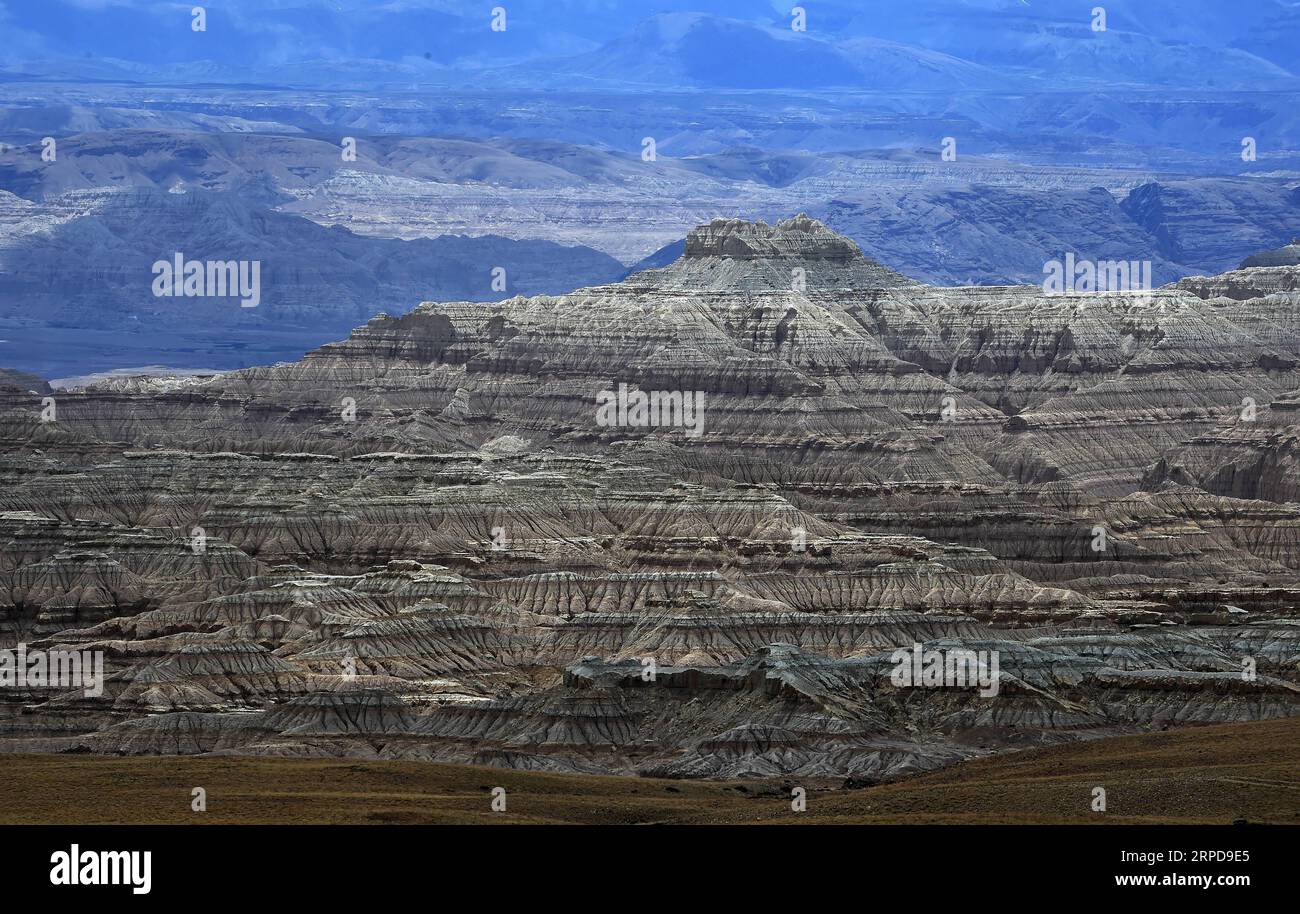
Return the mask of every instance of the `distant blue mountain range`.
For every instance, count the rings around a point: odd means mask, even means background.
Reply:
[[[472,70],[478,85],[665,86],[678,88],[1041,89],[1105,84],[1155,87],[1260,89],[1293,82],[1300,71],[1300,5],[1290,0],[1112,0],[1102,3],[1044,0],[898,0],[757,3],[738,0],[659,0],[653,3],[580,0],[512,0],[498,4],[415,0],[381,3],[352,0],[225,0],[205,6],[205,32],[193,31],[191,5],[135,0],[3,0],[0,5],[0,61],[8,74],[178,82],[247,81],[311,85],[455,82]],[[505,8],[504,30],[492,30],[492,8]],[[1105,31],[1096,31],[1096,5],[1105,7]],[[803,31],[794,30],[796,4],[803,10]]]

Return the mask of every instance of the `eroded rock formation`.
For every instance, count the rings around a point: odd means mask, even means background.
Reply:
[[[541,769],[705,776],[788,775],[887,778],[1006,748],[1167,726],[1300,713],[1300,486],[1297,482],[1300,266],[1281,256],[1153,291],[1049,295],[1037,287],[933,288],[891,272],[816,221],[800,216],[774,226],[719,219],[692,232],[678,261],[610,285],[494,303],[424,303],[402,317],[381,316],[297,362],[207,376],[113,379],[53,392],[31,377],[0,376],[0,647],[95,652],[105,659],[99,693],[47,684],[0,690],[5,750],[330,755],[450,760]],[[940,656],[962,651],[1000,658],[996,695],[963,684],[898,683],[897,650]],[[655,392],[661,412],[600,405]]]

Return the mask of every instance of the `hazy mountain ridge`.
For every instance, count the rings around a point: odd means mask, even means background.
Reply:
[[[378,93],[344,86],[330,92],[329,105],[316,104],[315,92],[263,86],[203,87],[22,81],[0,84],[0,135],[10,143],[36,143],[46,135],[64,138],[101,126],[143,129],[178,126],[215,132],[305,134],[319,137],[448,136],[497,143],[506,138],[587,146],[639,156],[645,135],[657,136],[661,154],[676,157],[761,149],[768,155],[859,152],[934,155],[943,136],[958,137],[962,155],[990,155],[1037,166],[1145,167],[1204,174],[1263,172],[1289,168],[1300,175],[1300,92],[1103,88],[1088,90],[977,92],[949,88],[930,92],[684,90],[609,91],[510,89],[455,91],[417,81]],[[1259,161],[1245,164],[1240,157],[1242,137],[1258,138]]]
[[[0,337],[18,327],[39,337],[39,327],[102,331],[156,338],[161,348],[147,360],[177,367],[234,367],[206,351],[186,351],[168,335],[180,329],[222,337],[229,346],[257,338],[266,331],[304,333],[316,345],[381,311],[402,312],[433,292],[468,300],[486,300],[512,294],[567,291],[575,281],[600,284],[625,272],[620,262],[593,249],[489,236],[446,236],[408,241],[360,236],[342,228],[327,228],[301,217],[260,207],[235,194],[194,189],[179,194],[145,186],[72,191],[35,207],[0,190],[0,297],[6,304],[0,319]],[[154,294],[155,262],[171,262],[177,253],[189,260],[258,262],[258,304],[244,309],[236,297],[159,297]],[[68,346],[63,362],[48,348],[1,346],[10,364],[57,374],[82,374],[120,365],[113,341],[94,336],[103,352],[98,356]],[[493,289],[494,269],[500,269],[503,288]],[[301,354],[281,349],[278,358]]]
[[[1256,251],[1277,247],[1300,233],[1300,193],[1283,177],[1188,178],[1133,170],[1033,166],[969,155],[951,163],[914,152],[807,153],[742,148],[719,154],[646,160],[629,153],[543,140],[370,136],[358,138],[356,161],[344,161],[338,139],[306,135],[120,130],[63,137],[55,162],[43,162],[33,145],[0,160],[0,285],[12,298],[4,319],[13,327],[156,331],[185,325],[196,332],[238,331],[231,341],[244,345],[259,328],[308,331],[308,347],[382,310],[397,312],[426,297],[487,300],[515,292],[561,292],[667,262],[654,255],[701,219],[809,210],[858,242],[872,256],[907,275],[941,285],[1042,282],[1044,265],[1073,252],[1079,259],[1151,260],[1156,284],[1229,268]],[[149,294],[150,264],[177,251],[203,259],[261,261],[267,293],[258,309],[233,309],[228,301],[156,299]],[[52,348],[18,345],[15,365],[59,376],[132,366],[109,340],[88,336],[71,361],[57,362]],[[208,368],[248,364],[247,359],[163,335],[136,363]],[[506,293],[490,289],[491,269],[507,270]],[[272,359],[299,354],[283,347],[267,352]]]
[[[511,3],[504,30],[492,30],[490,8],[463,10],[418,2],[380,7],[299,0],[272,4],[235,2],[211,9],[206,33],[191,34],[188,10],[131,3],[91,7],[60,0],[32,5],[7,4],[10,67],[91,78],[337,84],[342,69],[372,83],[449,82],[470,70],[482,78],[539,84],[540,75],[620,85],[643,83],[730,87],[855,85],[887,88],[911,79],[914,89],[940,76],[950,83],[1004,88],[1027,77],[1049,79],[1056,85],[1110,82],[1168,86],[1240,86],[1295,78],[1300,24],[1293,8],[1281,0],[1263,0],[1227,16],[1210,0],[1194,4],[1116,0],[1107,4],[1107,32],[1093,32],[1090,7],[1041,9],[1013,0],[938,2],[921,11],[903,0],[886,0],[866,12],[845,3],[820,4],[807,11],[805,32],[791,31],[791,13],[726,0],[618,5],[593,12],[579,3]],[[178,40],[163,43],[145,36],[170,34]],[[284,40],[289,32],[303,37],[299,43]]]
[[[1188,178],[1158,172],[1078,167],[1030,167],[973,155],[948,163],[922,154],[769,152],[748,148],[707,156],[661,157],[651,163],[627,153],[551,141],[400,137],[358,137],[356,162],[343,161],[337,138],[126,130],[64,138],[58,161],[44,164],[35,153],[0,160],[0,188],[37,201],[75,189],[131,186],[235,192],[252,202],[379,237],[435,237],[446,234],[500,234],[598,248],[629,264],[670,242],[698,220],[720,214],[751,217],[803,208],[816,210],[892,266],[933,282],[1025,281],[1064,248],[1156,262],[1166,282],[1190,273],[1222,270],[1259,250],[1280,245],[1300,231],[1300,189],[1284,176]]]

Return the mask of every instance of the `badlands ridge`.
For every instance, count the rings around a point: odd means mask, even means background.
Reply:
[[[541,770],[669,776],[890,778],[1001,750],[1195,724],[1300,714],[1300,247],[1282,248],[1226,273],[1141,292],[1046,295],[1038,286],[933,288],[867,259],[853,242],[802,215],[774,226],[718,219],[693,231],[678,261],[602,287],[496,302],[426,302],[402,317],[381,316],[297,362],[194,378],[118,378],[54,392],[34,377],[0,371],[0,649],[103,651],[103,694],[36,686],[0,692],[4,751],[432,759]],[[913,646],[998,652],[998,692],[894,684],[892,654]],[[598,395],[619,389],[703,393],[701,428],[598,423]]]

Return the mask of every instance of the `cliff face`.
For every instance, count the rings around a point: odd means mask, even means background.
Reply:
[[[492,303],[424,303],[401,317],[382,316],[297,362],[194,378],[116,379],[54,395],[55,414],[43,416],[40,391],[0,385],[0,585],[3,641],[104,651],[110,675],[102,696],[55,690],[7,693],[8,749],[380,755],[557,769],[719,775],[803,773],[887,777],[1006,747],[1185,722],[1246,719],[1298,713],[1300,547],[1291,391],[1300,390],[1297,266],[1277,263],[1136,293],[1046,295],[1040,287],[929,288],[889,270],[813,219],[801,216],[773,225],[719,219],[691,233],[679,260],[610,285]],[[985,650],[1002,659],[998,694],[893,680],[895,650]]]

